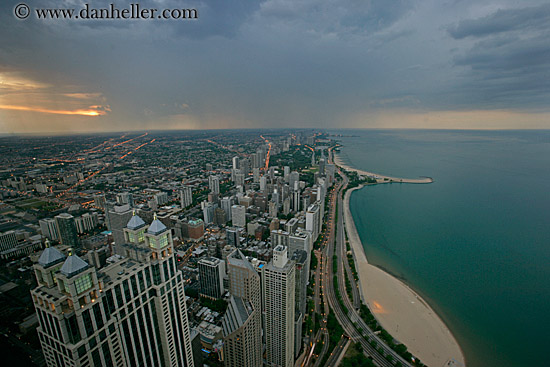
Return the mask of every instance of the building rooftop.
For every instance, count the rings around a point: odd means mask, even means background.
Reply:
[[[146,224],[142,219],[142,218],[135,214],[135,211],[133,215],[127,224],[127,228],[133,230],[135,230],[143,227],[147,225]]]
[[[161,221],[156,218],[156,214],[155,217],[155,218],[149,227],[147,231],[147,233],[155,235],[157,235],[167,230],[167,228]]]
[[[59,251],[59,250],[54,247],[47,247],[42,253],[38,261],[39,264],[44,267],[48,267],[61,262],[65,260],[66,256]]]
[[[87,269],[89,266],[89,264],[77,256],[75,255],[70,255],[65,261],[63,265],[60,270],[61,273],[68,277],[71,277],[80,273]]]
[[[228,263],[232,265],[243,267],[245,267],[251,270],[255,271],[254,267],[252,265],[246,258],[238,248],[237,250],[231,253],[227,258]]]

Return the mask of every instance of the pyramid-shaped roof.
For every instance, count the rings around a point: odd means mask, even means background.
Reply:
[[[39,264],[44,267],[48,267],[61,262],[66,258],[64,254],[63,254],[57,249],[53,247],[47,247],[42,253],[38,261]]]
[[[77,256],[75,255],[70,255],[65,261],[63,265],[60,270],[61,273],[68,277],[71,277],[80,273],[87,269],[89,266],[89,264]]]
[[[129,229],[134,230],[136,230],[140,228],[145,226],[146,224],[143,220],[142,218],[135,214],[135,210],[134,212],[126,227]]]
[[[147,231],[150,234],[157,235],[167,230],[167,228],[161,221],[157,219],[156,215],[155,213],[153,222],[152,222]]]
[[[252,265],[244,255],[239,248],[237,250],[230,254],[227,258],[229,263],[232,264],[239,266],[248,268],[248,269],[253,271],[256,272],[256,271]]]

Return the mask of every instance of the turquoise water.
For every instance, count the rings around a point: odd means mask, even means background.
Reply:
[[[546,349],[550,343],[550,131],[490,131],[352,130],[341,133],[359,135],[343,139],[342,157],[355,168],[401,177],[431,176],[435,181],[432,185],[392,184],[370,186],[352,193],[351,210],[369,261],[402,278],[428,301],[450,328],[464,352],[468,367],[495,367],[550,366]]]

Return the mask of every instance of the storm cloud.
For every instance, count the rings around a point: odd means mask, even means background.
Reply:
[[[543,1],[495,1],[482,4],[472,1],[431,2],[427,1],[283,0],[248,1],[196,0],[139,1],[141,8],[196,8],[199,14],[196,20],[42,20],[32,16],[25,20],[15,19],[13,9],[20,1],[8,0],[0,5],[0,127],[3,132],[110,130],[136,130],[162,128],[304,127],[472,127],[498,127],[495,122],[487,122],[487,116],[502,116],[503,110],[516,119],[516,128],[529,127],[549,128],[550,50],[547,40],[550,35],[550,6]],[[425,125],[422,117],[439,113],[468,116],[469,125],[450,124],[451,119]],[[86,1],[48,1],[27,1],[30,8],[81,7]],[[102,0],[90,2],[95,7],[107,7],[112,1],[121,9],[132,2]],[[98,111],[97,115],[41,113],[40,111]],[[480,111],[478,121],[473,122],[476,111]]]

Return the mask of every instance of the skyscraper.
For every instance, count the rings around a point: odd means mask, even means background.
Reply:
[[[261,310],[261,299],[260,276],[239,249],[227,257],[231,299],[227,312],[223,319],[224,347],[225,366],[238,367],[262,367]]]
[[[124,230],[125,239],[129,242],[121,246],[128,257],[100,269],[96,269],[74,254],[70,254],[67,258],[55,248],[47,247],[34,267],[38,285],[32,292],[33,299],[40,325],[38,331],[47,366],[138,366],[171,366],[192,367],[193,363],[182,273],[176,270],[171,233],[156,217],[149,227],[140,217],[134,215]]]
[[[220,200],[221,208],[225,211],[226,215],[226,221],[231,221],[232,219],[231,206],[233,205],[233,201],[231,197],[225,197]]]
[[[185,208],[191,205],[193,201],[192,192],[192,187],[190,186],[184,186],[182,190],[180,192],[180,203],[182,208]]]
[[[243,173],[236,173],[235,176],[235,185],[238,186],[243,186],[244,188],[245,180],[245,174]]]
[[[199,260],[197,266],[198,264],[200,287],[200,293],[204,296],[215,299],[221,298],[224,292],[223,281],[225,273],[225,262],[219,259],[211,257],[212,258],[204,258]]]
[[[241,227],[245,227],[246,225],[246,207],[242,205],[234,205],[231,207],[232,219],[232,224],[235,226]]]
[[[202,203],[203,207],[203,213],[204,223],[207,224],[212,224],[214,221],[214,212],[218,205],[211,202],[204,202]]]
[[[57,225],[55,219],[49,218],[45,218],[40,220],[39,221],[40,226],[42,233],[42,235],[46,237],[51,240],[57,240],[59,239],[59,235]]]
[[[124,235],[123,230],[126,225],[132,216],[132,212],[133,213],[128,204],[120,206],[115,206],[109,209],[106,209],[106,218],[108,229],[112,231],[113,238],[115,245],[115,252],[122,255],[121,247],[124,243]]]
[[[219,194],[220,190],[219,185],[219,177],[214,175],[210,175],[209,178],[209,190],[213,193]]]
[[[292,190],[296,190],[295,183],[298,182],[299,182],[299,173],[295,171],[292,171],[289,175],[289,186]]]
[[[288,259],[287,247],[280,245],[274,248],[272,262],[265,266],[263,274],[262,283],[265,318],[266,354],[266,358],[268,366],[292,367],[294,364],[295,337],[294,333],[295,317],[295,266],[294,261]]]
[[[124,192],[122,193],[118,193],[116,196],[116,201],[118,205],[122,205],[127,204],[131,206],[129,207],[133,207],[134,206],[134,202],[132,194],[128,192]]]
[[[74,217],[70,214],[66,213],[61,213],[55,217],[56,222],[59,233],[59,236],[61,244],[71,247],[77,247],[78,243],[77,231]]]
[[[293,251],[291,259],[295,262],[295,357],[297,357],[302,347],[302,324],[306,308],[306,297],[307,283],[309,275],[309,254],[302,250],[298,250],[294,252]]]
[[[315,242],[320,233],[320,208],[318,204],[314,203],[309,206],[306,212],[306,229],[312,233],[312,241]]]

